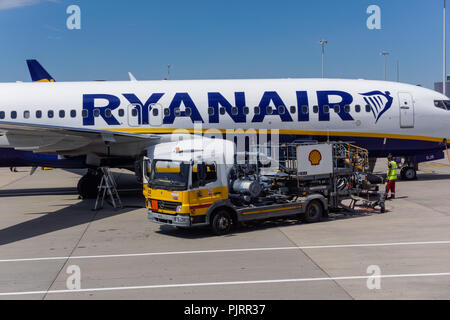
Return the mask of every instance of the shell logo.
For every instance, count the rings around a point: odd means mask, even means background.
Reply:
[[[321,153],[317,150],[312,150],[314,151],[311,151],[308,158],[312,166],[316,166],[320,165],[320,163],[322,159],[322,157]]]

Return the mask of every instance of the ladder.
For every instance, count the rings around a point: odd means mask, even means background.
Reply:
[[[111,204],[114,209],[122,208],[122,203],[118,193],[116,183],[108,167],[101,167],[102,176],[100,184],[98,187],[98,192],[96,201],[94,209],[92,209],[96,211],[102,209],[106,197],[108,196],[111,200]]]

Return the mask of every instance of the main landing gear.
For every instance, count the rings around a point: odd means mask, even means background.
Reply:
[[[98,192],[98,187],[100,184],[102,176],[101,170],[97,169],[88,169],[87,174],[82,177],[79,181],[77,186],[77,190],[79,195],[82,199],[96,199]]]
[[[400,166],[401,169],[400,173],[400,177],[402,180],[409,181],[417,179],[418,163],[412,160],[411,157],[406,157],[403,162]]]
[[[417,173],[415,168],[413,167],[407,166],[409,167],[403,167],[400,172],[400,176],[402,180],[410,181],[411,180],[415,180],[417,177]]]

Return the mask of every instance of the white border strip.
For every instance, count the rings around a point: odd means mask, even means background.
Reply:
[[[13,262],[43,261],[75,259],[91,259],[114,258],[139,257],[150,256],[178,255],[193,254],[229,253],[269,251],[295,250],[314,249],[325,249],[344,248],[367,247],[398,246],[427,245],[435,245],[450,244],[450,241],[431,241],[429,242],[409,242],[389,243],[367,244],[334,245],[312,246],[290,247],[259,248],[228,249],[218,250],[190,251],[166,252],[139,253],[131,254],[119,254],[103,255],[81,256],[52,257],[32,258],[6,259],[0,261],[0,263]]]
[[[309,282],[316,281],[330,281],[353,280],[376,278],[399,278],[422,277],[429,277],[450,276],[450,272],[446,273],[437,273],[415,274],[385,275],[375,276],[371,275],[367,276],[353,276],[341,277],[319,278],[306,278],[290,279],[268,280],[246,281],[222,282],[198,283],[174,284],[158,285],[138,286],[99,288],[91,288],[75,290],[60,290],[38,291],[18,292],[0,293],[0,296],[13,296],[26,295],[49,294],[81,293],[88,292],[115,291],[135,290],[154,289],[176,288],[191,287],[223,286],[238,285],[268,284],[287,283]]]

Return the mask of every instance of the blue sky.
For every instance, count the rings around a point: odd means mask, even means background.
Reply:
[[[442,0],[408,0],[347,0],[343,1],[327,0],[287,0],[167,1],[138,0],[120,1],[96,0],[0,0],[0,82],[29,81],[25,58],[37,58],[58,81],[99,80],[127,80],[129,70],[139,79],[162,79],[167,75],[167,64],[172,64],[171,79],[270,78],[303,77],[321,77],[321,51],[318,41],[323,38],[327,39],[325,71],[327,77],[378,79],[384,79],[384,63],[379,51],[386,50],[390,52],[388,59],[388,80],[396,80],[396,62],[400,60],[400,81],[432,88],[434,82],[442,78]],[[368,30],[366,8],[373,3],[381,7],[382,30]],[[72,3],[81,7],[82,30],[68,30],[66,9]]]

